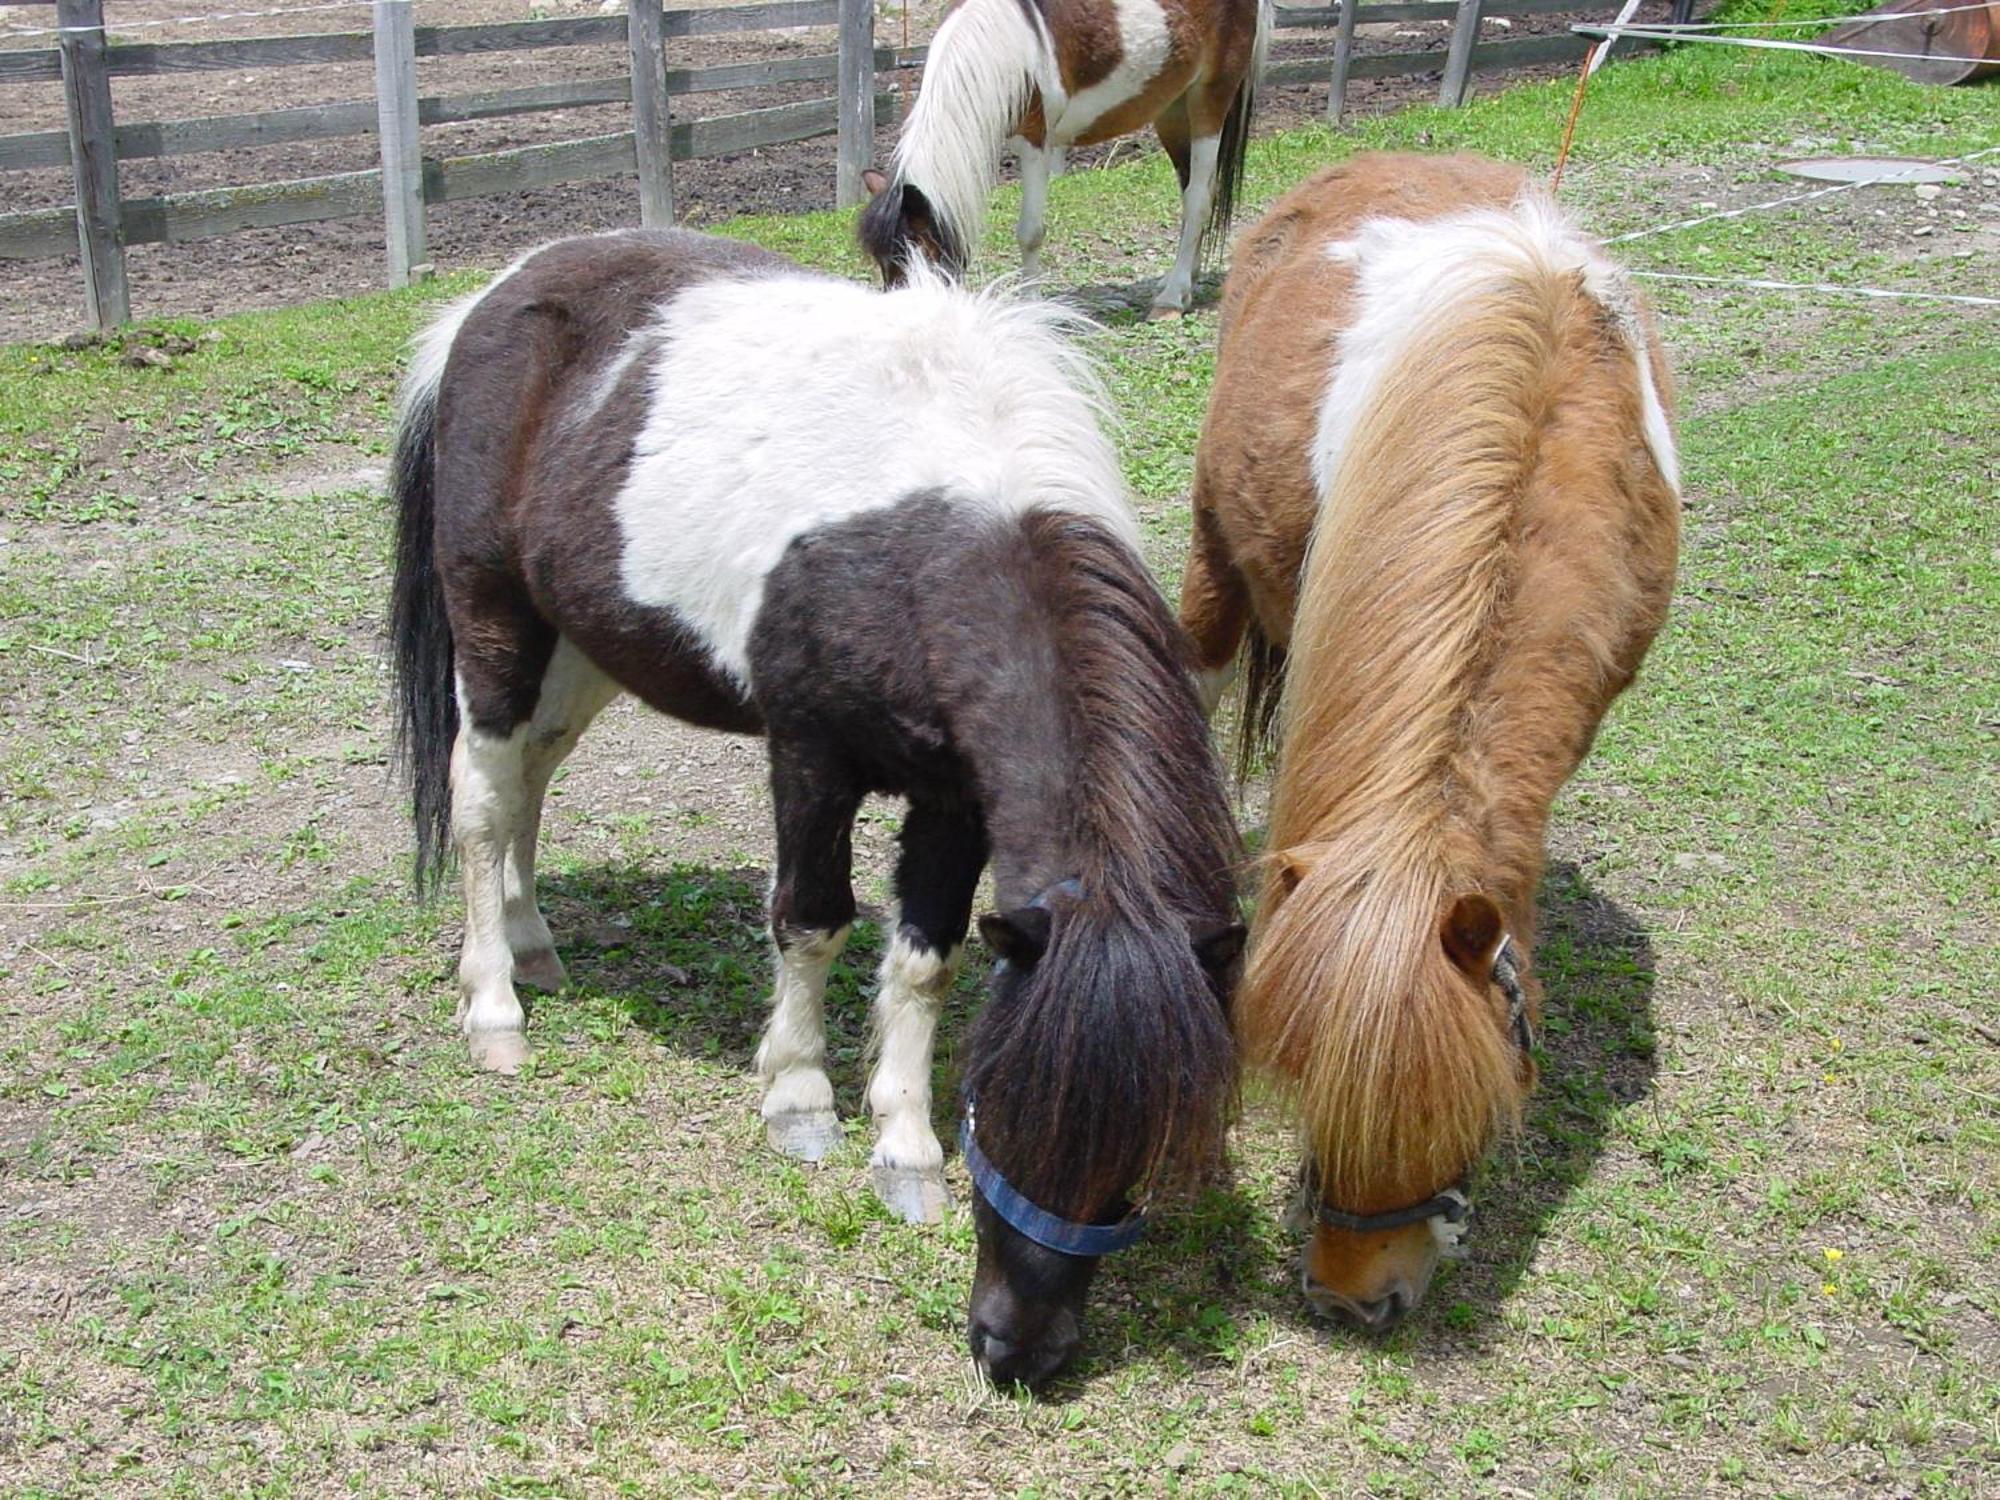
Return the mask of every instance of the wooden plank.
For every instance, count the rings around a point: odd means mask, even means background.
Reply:
[[[628,9],[628,43],[630,55],[630,80],[636,168],[638,174],[642,227],[667,227],[675,223],[671,160],[668,138],[670,108],[665,73],[660,11],[656,5],[635,0]]]
[[[373,0],[373,14],[377,112],[383,195],[388,286],[405,287],[423,274],[427,261],[423,165],[417,90],[413,6],[406,0]]]
[[[67,167],[70,163],[67,130],[50,130],[0,136],[0,171],[25,170]]]
[[[120,211],[112,101],[105,59],[104,19],[101,0],[59,0],[56,23],[65,29],[57,41],[62,67],[68,148],[75,191],[75,213],[84,287],[86,316],[92,329],[110,329],[130,321],[130,302],[120,230]]]
[[[1353,57],[1353,42],[1359,7],[1351,2],[1338,7],[1338,19],[1327,115],[1329,123],[1338,128],[1344,115],[1345,98]]]
[[[30,49],[0,50],[0,84],[58,82],[62,78],[60,53],[55,47]]]
[[[1359,23],[1374,23],[1451,20],[1459,10],[1458,0],[1419,0],[1419,3],[1364,4],[1358,5],[1356,18]],[[1492,0],[1483,9],[1483,17],[1515,17],[1573,12],[1590,8],[1581,0]],[[1281,7],[1276,10],[1275,29],[1328,28],[1337,26],[1341,7]]]
[[[311,178],[127,200],[120,206],[127,244],[181,243],[255,229],[378,214],[381,206],[382,175],[378,168]]]
[[[761,30],[773,30],[837,25],[839,0],[786,0],[778,3],[667,11],[663,18],[663,36],[676,38]]]
[[[839,0],[836,95],[838,105],[835,190],[836,207],[849,207],[868,197],[862,175],[872,162],[874,147],[874,0]]]
[[[77,215],[72,204],[58,208],[0,214],[0,260],[25,260],[50,258],[79,254]]]
[[[1449,45],[1439,93],[1439,103],[1447,108],[1462,105],[1469,94],[1473,52],[1477,45],[1483,0],[1459,0],[1457,12],[1452,24]]]
[[[1488,71],[1547,63],[1579,60],[1595,44],[1593,39],[1566,32],[1477,45],[1473,50],[1472,63],[1475,70]],[[1619,47],[1635,50],[1643,44],[1639,39],[1622,38]]]
[[[113,76],[144,76],[190,72],[231,71],[271,67],[366,62],[372,60],[372,37],[366,32],[355,32],[211,41],[118,44],[107,49],[108,66]]]
[[[452,56],[582,45],[624,45],[627,35],[627,19],[614,15],[547,19],[472,25],[419,27],[416,31],[416,52],[419,57]]]
[[[426,203],[448,203],[559,184],[635,173],[636,161],[633,133],[625,132],[497,152],[475,154],[424,162]]]
[[[1354,56],[1351,61],[1348,76],[1350,80],[1401,76],[1439,71],[1443,56],[1439,51],[1382,53]],[[1305,58],[1288,59],[1268,65],[1262,79],[1268,85],[1316,83],[1327,77],[1333,59],[1331,53]]]

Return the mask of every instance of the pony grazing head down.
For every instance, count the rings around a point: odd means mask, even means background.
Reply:
[[[1298,1216],[1316,1227],[1303,1264],[1303,1287],[1318,1309],[1371,1331],[1388,1327],[1419,1302],[1465,1218],[1467,1178],[1501,1136],[1517,1124],[1537,1074],[1527,1046],[1540,1005],[1533,979],[1514,970],[1507,922],[1489,897],[1462,891],[1435,868],[1378,864],[1368,849],[1335,840],[1298,845],[1270,855],[1256,951],[1243,990],[1252,1059],[1296,1083],[1307,1156]]]
[[[858,219],[857,234],[864,251],[875,261],[886,288],[894,289],[904,284],[914,264],[920,261],[936,267],[955,279],[963,276],[970,259],[969,247],[920,189],[898,178],[892,180],[872,168],[863,175],[871,197]]]

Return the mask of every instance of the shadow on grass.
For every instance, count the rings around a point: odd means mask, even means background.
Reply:
[[[1479,1348],[1531,1261],[1549,1220],[1594,1167],[1615,1115],[1650,1092],[1655,1069],[1651,940],[1630,913],[1593,891],[1577,866],[1559,861],[1545,875],[1536,958],[1545,985],[1541,1081],[1523,1137],[1494,1154],[1474,1178],[1476,1216],[1464,1260],[1443,1269],[1419,1311],[1386,1341],[1390,1349],[1448,1356]],[[574,980],[617,1001],[633,1022],[679,1052],[748,1072],[766,1012],[771,970],[763,917],[764,871],[682,866],[589,869],[544,879],[545,905]],[[1224,1171],[1224,1182],[1161,1214],[1141,1246],[1102,1268],[1093,1297],[1085,1355],[1047,1394],[1057,1400],[1125,1364],[1128,1351],[1200,1364],[1240,1353],[1242,1327],[1261,1317],[1364,1349],[1375,1343],[1313,1319],[1297,1287],[1298,1243],[1279,1225],[1286,1203],[1236,1186]],[[866,909],[828,986],[829,1069],[843,1114],[862,1111],[867,1009],[880,948],[879,912]],[[984,963],[969,964],[939,1029],[933,1125],[948,1144],[956,1135],[957,1044],[983,997]]]

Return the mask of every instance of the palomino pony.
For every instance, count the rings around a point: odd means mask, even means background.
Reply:
[[[899,141],[890,178],[868,174],[875,196],[860,219],[860,240],[891,285],[917,254],[962,275],[981,237],[1004,143],[1017,138],[1024,193],[1017,234],[1026,276],[1038,274],[1048,190],[1068,147],[1101,143],[1152,125],[1174,165],[1183,191],[1177,259],[1153,300],[1154,316],[1171,316],[1187,310],[1205,235],[1228,232],[1272,22],[1272,0],[961,0],[941,25],[930,45],[922,87]]]
[[[676,231],[583,236],[542,248],[441,318],[423,339],[407,384],[393,476],[401,523],[392,620],[402,743],[413,786],[421,871],[434,876],[454,840],[466,894],[462,1024],[477,1062],[512,1071],[526,1054],[518,981],[549,989],[565,981],[534,891],[534,862],[544,789],[593,716],[622,691],[693,725],[767,736],[778,839],[769,913],[777,960],[772,1012],[756,1057],[770,1142],[815,1161],[842,1139],[824,1059],[823,987],[853,922],[850,823],[871,790],[907,796],[892,926],[875,1006],[873,1182],[889,1206],[914,1219],[938,1218],[946,1201],[930,1088],[935,1020],[958,969],[977,880],[991,857],[1000,910],[980,923],[1001,958],[964,1067],[979,1253],[969,1336],[995,1378],[1040,1381],[1076,1348],[1082,1299],[1100,1254],[1130,1238],[1132,1207],[1156,1181],[1205,1164],[1218,1149],[1234,1074],[1224,1003],[1243,935],[1233,908],[1234,831],[1175,620],[1145,570],[1086,366],[1057,310],[956,289],[931,272],[883,294],[723,239]]]
[[[1303,1264],[1304,1291],[1319,1309],[1370,1329],[1386,1328],[1419,1299],[1468,1212],[1465,1177],[1519,1113],[1536,1076],[1532,1045],[1540,1005],[1532,933],[1549,808],[1663,622],[1675,574],[1679,503],[1668,372],[1643,307],[1622,273],[1513,168],[1477,158],[1379,155],[1327,169],[1291,192],[1239,240],[1225,293],[1218,369],[1196,467],[1194,548],[1181,606],[1213,702],[1247,633],[1251,668],[1244,734],[1253,742],[1283,679],[1264,892],[1234,1016],[1240,1049],[1295,1091],[1307,1152],[1302,1203],[1318,1224]]]

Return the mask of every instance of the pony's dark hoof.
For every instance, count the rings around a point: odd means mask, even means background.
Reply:
[[[516,956],[513,961],[513,977],[516,983],[525,984],[543,991],[552,993],[565,987],[568,982],[565,968],[553,948],[544,948],[528,954]]]
[[[831,1109],[783,1112],[766,1118],[767,1140],[772,1147],[783,1154],[808,1163],[819,1163],[842,1143],[844,1136],[838,1116]]]
[[[951,1209],[951,1200],[940,1169],[925,1170],[874,1164],[871,1168],[871,1183],[878,1198],[893,1214],[912,1224],[933,1224],[942,1222]]]

